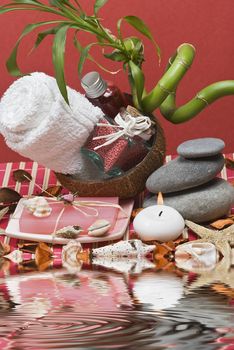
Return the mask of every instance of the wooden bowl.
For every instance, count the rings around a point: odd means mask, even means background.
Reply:
[[[156,131],[153,144],[151,149],[143,160],[133,168],[128,171],[123,175],[113,178],[105,180],[89,180],[79,179],[77,175],[67,175],[59,173],[55,173],[57,178],[63,186],[73,193],[78,193],[79,196],[108,197],[116,196],[122,199],[132,198],[144,190],[146,181],[150,174],[162,165],[165,157],[165,139],[163,131],[157,119],[155,126]]]

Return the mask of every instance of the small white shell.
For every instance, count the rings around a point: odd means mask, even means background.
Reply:
[[[67,268],[70,273],[75,273],[80,271],[82,266],[82,262],[77,259],[77,254],[82,252],[83,250],[81,244],[75,240],[70,240],[67,245],[63,246],[62,251],[62,265],[66,268]]]
[[[216,248],[212,243],[207,242],[203,242],[193,243],[192,241],[181,245],[176,246],[175,257],[176,265],[179,267],[189,271],[196,272],[200,272],[208,269],[209,270],[213,268],[217,262],[219,257],[218,256]]]
[[[93,237],[97,237],[102,236],[109,231],[109,230],[111,226],[110,222],[106,220],[102,219],[95,221],[88,229],[88,235]]]
[[[31,213],[35,216],[38,217],[47,217],[51,214],[52,210],[47,201],[44,197],[37,197],[39,196],[25,200],[23,204],[29,211]]]
[[[68,225],[70,226],[66,226],[61,229],[60,229],[55,232],[55,235],[62,238],[73,239],[77,238],[82,231],[83,231],[81,227],[79,226],[74,226]]]

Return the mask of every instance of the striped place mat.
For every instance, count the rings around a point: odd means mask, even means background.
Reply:
[[[21,195],[26,196],[39,193],[40,191],[37,185],[45,190],[47,188],[51,186],[58,185],[59,183],[55,176],[54,172],[49,169],[42,166],[35,162],[20,162],[14,163],[10,162],[8,163],[0,163],[0,187],[8,187],[13,189],[20,193]],[[24,183],[15,182],[12,175],[14,171],[19,169],[23,169],[30,173],[33,180],[29,183],[26,182]],[[219,176],[226,180],[234,184],[234,170],[227,169],[225,165]],[[17,246],[17,240],[9,237],[2,236],[1,239],[5,243],[10,244],[13,249]],[[133,232],[132,226],[130,223],[129,231],[125,234],[124,239],[128,239]],[[224,154],[225,157],[234,160],[234,153],[229,154]],[[1,221],[1,227],[5,228],[7,224],[7,219]],[[176,157],[168,155],[165,161],[167,162]],[[97,245],[95,243],[95,248]]]

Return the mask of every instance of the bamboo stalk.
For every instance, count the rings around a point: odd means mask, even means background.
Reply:
[[[182,106],[177,108],[176,105],[176,95],[169,95],[165,100],[160,107],[160,111],[166,119],[175,124],[181,123],[189,120],[196,116],[200,112],[209,105],[218,99],[224,96],[233,95],[234,93],[234,80],[228,80],[226,81],[222,81],[214,83],[206,87],[197,93],[195,97],[188,102]]]
[[[167,70],[163,76],[151,92],[145,96],[142,100],[142,108],[145,113],[150,113],[152,112],[161,105],[168,95],[173,94],[180,81],[183,77],[191,65],[193,61],[195,54],[195,48],[191,44],[185,43],[180,45],[177,50],[177,54],[172,58],[171,63]]]

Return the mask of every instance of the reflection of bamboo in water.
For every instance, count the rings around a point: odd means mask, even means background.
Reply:
[[[142,100],[142,108],[144,112],[149,113],[160,107],[161,112],[165,118],[175,124],[184,122],[194,117],[206,107],[221,97],[234,94],[234,80],[219,81],[206,87],[197,93],[195,97],[181,107],[176,107],[176,90],[180,81],[191,66],[195,55],[195,48],[190,44],[185,43],[179,46],[175,55],[170,60],[165,73],[155,87],[149,94],[144,96]]]

